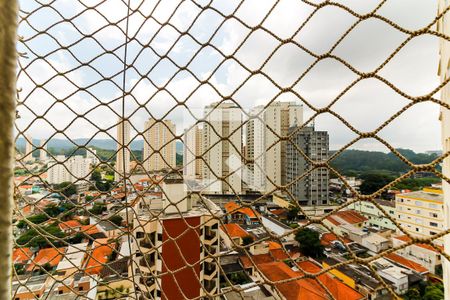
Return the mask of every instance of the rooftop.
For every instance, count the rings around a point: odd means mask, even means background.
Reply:
[[[242,238],[250,235],[249,234],[249,233],[243,229],[242,228],[239,224],[231,223],[229,224],[225,224],[222,226],[220,226],[221,230],[227,234],[230,238],[234,238],[238,237]]]
[[[401,198],[406,198],[416,200],[421,200],[432,201],[438,203],[443,203],[443,194],[441,193],[430,192],[423,190],[421,191],[415,191],[396,195],[396,197]]]

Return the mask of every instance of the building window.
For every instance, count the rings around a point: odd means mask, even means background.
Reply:
[[[434,227],[438,227],[438,224],[434,222],[430,222],[430,226]]]

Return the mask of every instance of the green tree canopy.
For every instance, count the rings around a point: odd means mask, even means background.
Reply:
[[[299,244],[300,250],[303,255],[312,257],[317,258],[323,257],[324,248],[320,241],[320,237],[319,233],[315,231],[308,228],[304,228],[296,233],[295,239]]]
[[[67,197],[69,197],[77,193],[76,187],[70,182],[64,182],[56,186],[56,189],[61,193]]]

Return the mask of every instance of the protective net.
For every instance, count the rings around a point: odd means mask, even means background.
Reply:
[[[392,299],[403,295],[419,297],[442,281],[442,265],[449,257],[443,247],[448,228],[444,219],[444,195],[440,187],[404,191],[407,181],[425,176],[433,179],[427,183],[449,182],[445,172],[449,151],[419,159],[400,149],[396,139],[385,134],[385,130],[395,130],[401,117],[417,127],[409,111],[438,107],[445,122],[449,104],[437,95],[448,93],[448,62],[441,62],[439,70],[442,79],[430,88],[410,87],[421,71],[396,58],[411,55],[410,63],[427,60],[406,50],[417,41],[434,44],[435,56],[440,42],[442,58],[449,47],[448,18],[450,6],[444,0],[429,20],[416,8],[413,25],[388,13],[407,8],[389,8],[393,1],[293,1],[146,1],[142,0],[50,1],[29,0],[20,2],[16,138],[15,192],[12,299]],[[396,165],[394,175],[368,174],[362,181],[379,184],[363,188],[343,160],[350,150],[367,142],[382,148]],[[373,103],[383,107],[358,120],[351,116],[361,115],[361,102],[370,112]],[[408,76],[399,81],[389,75],[407,67]],[[357,90],[358,102],[349,102],[347,96]],[[335,137],[340,130],[347,133],[337,144]],[[334,151],[329,150],[331,144],[340,146]]]

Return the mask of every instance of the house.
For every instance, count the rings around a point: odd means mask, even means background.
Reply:
[[[57,270],[59,274],[65,278],[70,275],[74,273],[78,272],[79,268],[82,267],[85,257],[88,245],[88,243],[81,243],[75,244],[69,246],[66,251],[64,256],[57,266],[56,270]]]
[[[89,256],[85,269],[85,273],[93,275],[94,274],[100,274],[104,266],[109,260],[111,256],[115,250],[116,244],[108,239],[104,238],[105,239],[97,239],[93,242],[92,249]]]
[[[231,224],[225,224],[222,226],[220,226],[220,230],[219,233],[222,240],[226,246],[230,249],[234,248],[235,244],[241,246],[243,243],[243,238],[249,236],[250,236],[248,232],[243,229],[239,224],[233,223],[229,223]]]
[[[66,234],[72,234],[80,231],[82,227],[81,223],[79,221],[75,220],[71,220],[63,222],[62,222],[58,225],[61,230],[62,231]]]
[[[441,268],[442,264],[441,255],[437,249],[442,249],[442,246],[437,245],[434,247],[428,244],[419,243],[417,244],[413,244],[402,249],[396,251],[397,254],[405,258],[421,265],[425,267],[430,273],[435,274]],[[411,240],[408,236],[404,235],[401,235],[392,237],[393,247],[395,248],[405,244],[411,242]]]
[[[305,261],[298,264],[298,271],[291,269],[288,265],[283,262],[271,262],[258,265],[258,271],[256,275],[261,281],[265,282],[264,277],[275,283],[272,285],[264,284],[264,286],[276,299],[297,300],[303,299],[318,300],[326,300],[332,298],[339,300],[357,300],[366,298],[363,295],[343,283],[339,280],[325,273],[317,276],[317,280],[310,278],[304,278],[305,272],[310,273],[317,273],[321,271],[321,267],[310,261]],[[326,290],[316,281],[318,280],[328,290]]]
[[[235,202],[232,201],[227,203],[224,206],[227,213],[228,222],[231,223],[236,223],[241,224],[252,225],[259,224],[259,222],[258,218],[259,214],[251,208],[249,207],[244,207],[240,205]]]
[[[39,271],[43,266],[48,267],[55,268],[59,264],[62,259],[64,254],[65,254],[66,248],[62,247],[63,248],[47,248],[39,250],[36,255],[32,260],[30,264],[27,268],[27,271],[31,272],[35,271]]]
[[[347,231],[342,227],[345,225],[352,225],[358,228],[362,228],[367,220],[364,216],[353,210],[348,210],[344,211],[337,211],[327,217],[323,220],[323,224],[331,228],[331,231],[341,236],[343,236]]]
[[[396,264],[411,270],[417,273],[422,275],[426,275],[429,273],[428,269],[423,266],[420,264],[406,258],[395,253],[389,253],[384,256],[384,258]]]
[[[13,251],[12,255],[13,259],[12,261],[14,265],[26,265],[32,257],[33,255],[33,253],[30,248],[24,248],[26,247],[22,248],[15,248]]]

